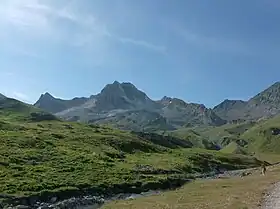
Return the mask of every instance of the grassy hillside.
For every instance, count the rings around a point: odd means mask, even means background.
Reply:
[[[68,123],[55,120],[40,121],[32,120],[32,113],[41,113],[41,111],[30,106],[14,100],[9,100],[1,104],[0,156],[0,190],[2,194],[17,196],[44,195],[53,193],[66,192],[75,194],[79,191],[96,191],[103,192],[107,191],[116,192],[131,189],[135,186],[145,188],[155,187],[173,178],[186,178],[198,173],[212,172],[217,167],[221,168],[232,169],[256,166],[260,164],[256,159],[240,155],[227,154],[209,150],[184,148],[187,143],[180,142],[166,138],[160,140],[140,134],[113,129],[109,127],[74,123]],[[162,140],[168,140],[164,144]]]
[[[195,130],[200,133],[200,135],[207,138],[211,141],[213,141],[219,144],[223,147],[222,152],[231,153],[256,153],[258,157],[262,156],[263,159],[270,160],[269,158],[275,159],[275,157],[280,160],[279,155],[278,157],[274,154],[280,154],[280,115],[275,117],[267,120],[261,120],[257,122],[246,122],[235,124],[228,124],[218,127],[199,128]],[[266,155],[270,157],[266,157]]]
[[[0,121],[8,121],[6,120],[18,122],[20,121],[23,122],[37,122],[47,120],[58,120],[56,117],[31,105],[26,104],[14,99],[10,98],[3,98],[5,99],[0,99]]]
[[[255,123],[253,122],[242,122],[244,123],[232,124],[228,124],[218,127],[211,127],[207,129],[201,130],[201,135],[206,136],[208,137],[210,141],[213,141],[218,143],[222,146],[224,146],[228,145],[231,141],[236,139],[240,139],[240,136],[255,125]],[[228,139],[226,138],[233,139],[229,141],[228,141],[224,139]]]
[[[22,124],[6,123],[7,130],[2,128],[0,135],[0,152],[2,157],[0,163],[1,168],[0,175],[0,191],[8,194],[27,195],[44,191],[71,189],[88,188],[95,186],[119,184],[126,182],[129,183],[156,181],[167,178],[166,174],[186,174],[207,172],[218,166],[230,169],[256,165],[258,162],[253,159],[237,155],[229,155],[206,150],[194,149],[173,149],[155,144],[147,140],[123,131],[115,130],[110,128],[70,123],[56,122],[42,122],[40,123],[32,123]]]
[[[193,141],[199,146],[200,143],[201,147],[205,147],[205,143],[209,144],[212,143],[219,145],[221,147],[225,147],[231,143],[232,142],[234,142],[238,144],[243,147],[248,143],[240,136],[251,128],[255,126],[256,122],[241,122],[243,123],[231,124],[227,124],[218,127],[204,126],[193,128],[185,128],[176,130],[171,133],[173,134],[180,137],[187,138],[192,141]]]
[[[247,150],[243,147],[238,144],[239,143],[234,142],[230,142],[229,144],[222,149],[220,151],[224,153],[230,153],[241,154],[245,155],[247,154]]]
[[[249,142],[248,149],[257,152],[271,153],[275,153],[280,154],[280,133],[278,129],[280,130],[280,117],[278,116],[271,119],[264,121],[261,122],[241,135],[242,138],[246,139]]]
[[[217,148],[216,144],[209,140],[207,136],[203,136],[201,133],[190,128],[185,128],[183,129],[179,129],[175,131],[171,132],[170,131],[170,135],[172,135],[185,139],[189,141],[193,144],[193,146],[200,148],[203,148],[216,150]]]

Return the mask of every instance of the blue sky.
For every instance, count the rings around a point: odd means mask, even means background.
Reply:
[[[12,97],[28,102],[35,102],[41,94],[47,91],[55,96],[63,98],[71,98],[77,96],[87,96],[98,93],[107,83],[111,83],[115,80],[131,82],[153,99],[159,99],[165,95],[184,99],[185,101],[203,103],[210,108],[225,99],[247,99],[280,79],[280,11],[280,3],[276,0],[237,0],[233,1],[217,0],[140,0],[31,0],[1,0],[0,5],[0,92]]]

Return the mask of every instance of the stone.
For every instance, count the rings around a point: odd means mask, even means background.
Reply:
[[[272,131],[272,135],[279,135],[280,133],[280,129],[278,128],[272,128],[271,133]]]
[[[58,198],[56,197],[52,197],[50,201],[51,203],[55,203],[56,202]]]
[[[20,205],[16,206],[16,209],[30,209],[30,207],[26,205]]]

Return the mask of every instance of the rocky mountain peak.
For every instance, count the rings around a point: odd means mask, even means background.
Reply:
[[[165,96],[160,100],[163,101],[168,101],[172,100],[172,98],[167,96]]]
[[[173,100],[172,99],[171,97],[164,96],[161,100],[157,101],[158,103],[165,106],[169,104],[171,104],[169,103]]]
[[[248,101],[236,100],[225,100],[213,109],[217,115],[224,119],[228,121],[237,120],[257,120],[263,117],[272,117],[272,116],[280,113],[279,102],[280,104],[280,82],[277,82],[272,85],[266,89],[259,93]]]
[[[96,102],[96,106],[100,109],[106,110],[115,109],[127,109],[136,108],[145,105],[149,105],[153,103],[153,101],[143,92],[138,89],[132,84],[128,82],[122,83],[117,82],[119,81],[115,81],[114,83],[106,85],[102,90],[97,96]]]
[[[132,83],[128,82],[124,82],[120,84],[122,87],[132,88],[136,88]]]
[[[112,84],[108,84],[102,89],[100,93],[101,95],[104,94],[115,94],[122,95],[124,93],[120,83],[117,81],[113,82]]]
[[[225,100],[213,108],[215,110],[221,109],[226,110],[228,110],[234,107],[239,106],[245,106],[246,102],[242,100],[231,100],[227,99]]]
[[[42,94],[39,99],[34,105],[35,106],[43,109],[52,113],[58,112],[59,111],[63,109],[58,103],[58,101],[59,99],[54,98],[50,93],[46,92],[47,93]]]
[[[184,100],[176,98],[174,98],[165,96],[160,100],[157,102],[164,106],[169,107],[174,107],[176,106],[185,107],[187,104]]]
[[[235,120],[237,120],[244,117],[244,111],[247,104],[247,102],[242,100],[231,100],[227,99],[225,100],[213,108],[213,111],[220,117],[228,121]]]
[[[265,105],[269,105],[276,106],[279,104],[280,100],[280,82],[277,82],[275,83],[249,100],[249,104],[256,104],[261,105],[261,104]]]
[[[66,100],[60,99],[53,97],[50,93],[46,92],[47,93],[42,94],[39,99],[34,105],[35,106],[43,109],[51,113],[57,113],[66,109],[84,104],[84,103],[89,99],[84,97],[80,98],[77,97],[71,100]]]
[[[38,107],[41,105],[47,104],[46,105],[50,102],[56,99],[49,93],[47,92],[43,94],[42,93],[39,99],[34,105]]]
[[[120,82],[116,81],[115,82],[114,80],[113,85],[120,85]]]
[[[128,91],[134,91],[132,93],[138,92],[139,91],[132,83],[126,82],[121,83],[117,81],[112,82],[114,83],[108,84],[102,89],[100,93],[103,94],[105,93],[108,94],[116,93],[121,94],[129,94],[130,92]]]
[[[40,99],[56,99],[48,92],[45,93],[40,96]]]

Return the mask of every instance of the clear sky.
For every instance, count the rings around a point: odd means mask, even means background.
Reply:
[[[165,95],[181,98],[188,102],[199,102],[211,107],[225,99],[247,99],[280,79],[280,4],[278,0],[173,0],[29,0],[0,0],[0,92],[12,97],[29,102],[35,102],[41,94],[47,91],[55,96],[63,98],[71,98],[77,96],[87,96],[98,93],[104,86],[117,80],[121,82],[131,82],[153,99],[159,99]]]

